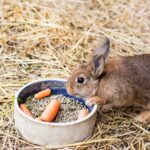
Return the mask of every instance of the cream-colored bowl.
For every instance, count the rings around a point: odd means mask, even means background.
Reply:
[[[95,125],[96,120],[96,116],[97,104],[92,107],[87,107],[90,111],[89,115],[82,119],[71,122],[63,123],[54,123],[42,122],[29,117],[25,114],[23,113],[19,107],[20,99],[24,101],[25,103],[26,98],[30,95],[32,95],[42,90],[47,88],[51,88],[52,90],[52,94],[62,94],[66,96],[71,96],[69,95],[68,95],[65,89],[65,86],[66,80],[58,79],[42,79],[44,80],[40,80],[29,83],[18,90],[15,97],[15,106],[14,110],[15,124],[16,127],[24,138],[28,141],[35,144],[47,146],[58,146],[66,144],[69,144],[77,142],[82,141],[88,137],[89,137],[93,130]],[[74,100],[78,100],[84,103],[84,100],[74,97],[73,96]]]

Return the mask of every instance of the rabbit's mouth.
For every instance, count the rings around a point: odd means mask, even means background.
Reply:
[[[72,87],[68,86],[66,87],[67,91],[67,92],[69,95],[76,96],[76,94],[73,89]]]
[[[72,88],[68,86],[67,86],[66,90],[67,88],[67,93],[72,96],[75,96],[79,98],[84,98],[82,96],[75,92],[74,92],[73,88]]]

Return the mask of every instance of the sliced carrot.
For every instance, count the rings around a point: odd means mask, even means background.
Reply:
[[[51,89],[47,89],[43,90],[34,95],[34,98],[39,99],[41,99],[45,97],[50,95],[51,93]]]
[[[32,114],[28,108],[27,108],[25,104],[20,104],[20,108],[24,113],[30,117],[32,117],[33,118]]]
[[[40,120],[47,122],[50,122],[54,120],[59,110],[60,106],[60,101],[56,100],[52,100],[47,106],[43,112],[40,118]]]
[[[89,114],[89,111],[88,110],[84,108],[85,109],[80,110],[78,115],[78,119],[81,119],[85,117]]]

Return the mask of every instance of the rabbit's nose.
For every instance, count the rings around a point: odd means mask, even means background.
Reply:
[[[74,95],[74,92],[72,87],[68,85],[67,86],[67,90],[68,94],[73,95]]]

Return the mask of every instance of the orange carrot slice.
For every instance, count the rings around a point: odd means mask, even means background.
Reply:
[[[89,114],[89,111],[88,110],[84,108],[85,109],[80,110],[78,115],[78,119],[81,119],[85,117]]]
[[[39,92],[36,94],[35,94],[34,98],[39,99],[41,99],[45,97],[50,95],[51,93],[51,89],[47,89],[43,90]]]
[[[43,112],[40,118],[40,120],[47,122],[50,122],[54,120],[59,110],[60,106],[60,101],[56,100],[52,100],[47,106]]]
[[[32,117],[33,118],[32,114],[28,108],[27,108],[25,104],[20,104],[20,108],[24,113],[30,117]]]

